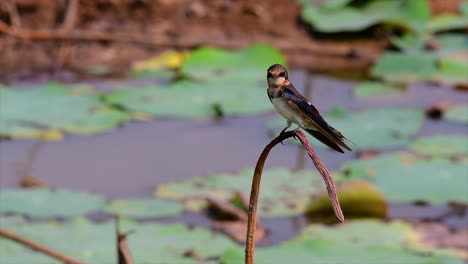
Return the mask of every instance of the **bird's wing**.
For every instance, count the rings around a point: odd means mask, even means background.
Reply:
[[[342,134],[342,133],[330,126],[323,118],[320,114],[318,110],[311,104],[296,90],[294,86],[290,83],[282,89],[282,93],[281,94],[283,98],[289,105],[292,108],[298,112],[303,116],[304,120],[314,127],[317,131],[312,130],[314,129],[305,129],[307,132],[328,146],[340,152],[343,152],[340,147],[351,151],[351,148],[344,142],[346,139]]]

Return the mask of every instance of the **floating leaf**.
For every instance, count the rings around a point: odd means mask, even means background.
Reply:
[[[420,138],[410,144],[410,148],[414,151],[420,154],[426,155],[437,156],[447,156],[464,155],[468,155],[468,136],[456,135],[438,135],[434,136],[429,136]]]
[[[462,55],[467,52],[468,48],[468,38],[465,34],[453,33],[445,33],[443,34],[439,34],[434,37],[437,44],[437,48],[435,51],[439,59],[444,59],[455,60],[460,57],[460,53]]]
[[[101,208],[105,205],[105,198],[92,194],[61,189],[39,189],[0,189],[0,214],[10,213],[21,214],[36,218],[69,217],[82,215],[99,210]]]
[[[380,23],[392,25],[417,32],[423,31],[430,16],[430,11],[427,1],[423,0],[401,1],[396,0],[392,1],[370,1],[365,5],[361,7],[355,7],[350,5],[346,6],[347,2],[343,2],[334,3],[330,6],[326,4],[317,7],[309,3],[305,4],[302,14],[302,19],[309,23],[318,31],[328,33],[333,33],[347,31],[360,31]]]
[[[436,58],[434,54],[425,53],[417,54],[404,54],[392,52],[387,52],[378,58],[372,69],[372,75],[376,77],[381,78],[387,81],[396,82],[412,82],[429,79],[437,70],[436,63]]]
[[[241,50],[235,51],[227,51],[222,49],[206,47],[193,51],[183,63],[180,70],[182,74],[196,80],[202,80],[221,79],[228,78],[228,81],[243,81],[247,80],[258,81],[262,81],[262,87],[265,88],[266,83],[265,79],[266,69],[271,65],[276,63],[285,64],[285,60],[279,51],[270,45],[264,44],[255,44]],[[222,89],[225,91],[232,89]]]
[[[338,114],[331,112],[324,117],[327,122],[332,126],[343,133],[344,136],[355,144],[350,147],[357,150],[372,149],[379,149],[404,146],[409,143],[409,137],[417,132],[420,128],[424,120],[424,115],[422,111],[415,109],[404,107],[390,108],[370,109],[359,112],[350,112],[342,111]],[[284,119],[277,119],[269,122],[269,127],[273,129],[275,135],[284,128],[285,123]],[[319,142],[311,136],[308,136],[314,146],[324,146]]]
[[[152,263],[156,260],[161,263],[185,263],[190,264],[207,263],[208,259],[218,257],[225,251],[229,249],[240,249],[240,247],[224,235],[216,234],[209,230],[202,228],[195,228],[191,229],[183,225],[167,225],[155,223],[147,224],[136,224],[127,227],[131,230],[135,230],[135,233],[129,236],[127,240],[136,264],[137,263]]]
[[[63,129],[68,132],[80,135],[91,135],[105,131],[115,128],[118,124],[122,124],[129,121],[129,116],[127,113],[106,107],[100,107],[102,108],[95,109],[91,115],[85,119],[76,122],[70,125],[63,126]]]
[[[345,183],[337,188],[337,192],[340,202],[341,207],[347,219],[354,218],[368,218],[372,217],[379,218],[385,218],[387,215],[387,205],[384,197],[378,190],[367,182],[363,181],[353,180]],[[331,206],[328,194],[324,192],[320,197],[312,201],[307,210],[307,214],[312,220],[318,216],[323,217],[334,217],[334,212]]]
[[[154,77],[168,79],[172,79],[175,75],[174,70],[179,68],[187,57],[189,53],[184,51],[185,52],[179,52],[170,50],[163,53],[158,56],[149,58],[144,60],[138,61],[132,64],[130,75],[135,78],[150,77]]]
[[[409,225],[395,221],[389,224],[369,220],[350,222],[339,226],[335,228],[316,225],[311,226],[303,231],[297,238],[279,245],[267,248],[258,248],[255,253],[255,263],[264,264],[289,263],[293,257],[295,263],[339,263],[362,264],[372,264],[379,263],[383,260],[390,260],[395,263],[416,264],[430,263],[435,264],[443,264],[447,263],[462,264],[464,260],[443,251],[421,246],[417,234]],[[243,259],[243,251],[230,249],[222,257],[222,264],[228,264],[241,263]]]
[[[260,214],[264,217],[279,217],[296,215],[304,212],[311,196],[319,194],[324,188],[321,178],[313,171],[307,170],[294,173],[282,168],[264,170],[263,176],[264,180],[261,187],[261,194],[259,198],[259,208]],[[247,192],[251,186],[253,171],[250,169],[244,169],[235,174],[229,174],[213,175],[201,178],[195,178],[179,182],[165,184],[158,186],[155,192],[156,196],[180,201],[184,201],[188,209],[195,209],[188,206],[194,202],[198,207],[198,209],[206,207],[206,198],[211,197],[220,200],[228,201],[234,198],[237,192]]]
[[[468,124],[468,104],[460,104],[449,108],[449,109],[445,111],[444,116],[444,118],[450,121],[455,122],[461,123]]]
[[[375,184],[388,200],[399,202],[404,202],[425,201],[436,204],[441,204],[449,202],[457,202],[468,203],[468,174],[466,169],[466,165],[455,163],[448,161],[443,160],[439,161],[430,161],[418,163],[411,166],[405,166],[390,168],[377,175]]]
[[[179,215],[183,210],[183,206],[179,203],[173,201],[169,201],[158,199],[120,199],[111,201],[105,208],[104,211],[114,214],[129,217],[143,218],[146,217],[155,217],[172,216]]]
[[[214,234],[208,230],[201,228],[190,229],[183,225],[171,225],[155,223],[136,223],[127,221],[120,224],[122,229],[135,231],[126,238],[135,263],[152,263],[156,260],[160,263],[171,263],[190,264],[205,263],[197,259],[207,259],[217,257],[230,248],[240,248],[225,236]],[[116,250],[115,227],[113,222],[93,223],[84,219],[78,219],[62,224],[53,222],[41,223],[30,223],[9,219],[0,219],[1,227],[43,244],[65,254],[75,257],[87,263],[116,263]],[[26,263],[31,264],[42,264],[59,263],[54,260],[11,241],[0,238],[0,252],[2,252],[2,264]]]
[[[449,85],[463,85],[468,86],[468,61],[446,60],[440,60],[438,64],[439,64],[439,68],[434,74],[432,78],[435,81]],[[468,59],[468,56],[465,57]]]
[[[350,179],[365,179],[373,181],[375,178],[385,170],[387,170],[393,167],[408,166],[417,162],[421,162],[421,159],[415,156],[408,153],[402,152],[395,152],[397,153],[383,154],[379,155],[373,158],[365,159],[352,160],[343,164],[341,170],[343,173],[343,177]]]
[[[468,16],[463,16],[455,14],[442,14],[437,16],[430,19],[428,24],[427,26],[429,31],[432,32],[436,32],[452,30],[459,30],[466,29],[468,25]]]
[[[397,154],[380,155],[375,158],[364,160],[359,160],[348,162],[343,165],[344,175],[350,178],[370,179],[384,196],[387,200],[399,202],[410,202],[423,201],[438,204],[454,201],[459,202],[468,203],[468,176],[464,163],[457,163],[446,160],[423,160],[408,154],[395,153]]]
[[[402,89],[393,85],[379,82],[366,81],[359,84],[354,88],[353,92],[356,97],[366,97],[378,95],[383,95],[400,92],[402,91]]]
[[[4,136],[16,138],[49,138],[42,132],[58,131],[55,135],[54,139],[60,139],[61,136],[60,131],[71,132],[81,134],[93,134],[112,129],[119,124],[128,120],[127,114],[103,106],[99,99],[99,95],[94,92],[88,87],[68,87],[55,83],[48,83],[37,87],[31,87],[27,89],[13,89],[0,87],[0,99],[2,106],[0,128],[0,136]]]
[[[180,67],[184,61],[188,54],[187,52],[178,52],[173,50],[169,50],[157,56],[153,57],[133,63],[132,68],[135,71],[146,71],[144,70],[155,71],[165,69],[176,69]]]
[[[218,79],[204,83],[200,83],[188,81],[179,81],[168,87],[145,87],[137,89],[122,89],[116,90],[108,96],[106,100],[111,103],[121,105],[133,112],[142,112],[154,115],[175,118],[190,118],[213,117],[216,113],[215,108],[219,106],[223,114],[230,115],[238,115],[265,112],[271,110],[272,106],[265,93],[265,87],[260,87],[254,82],[249,81]]]
[[[210,117],[222,115],[240,115],[265,112],[273,109],[266,96],[265,70],[273,63],[285,63],[279,51],[268,45],[257,44],[238,51],[226,51],[215,48],[203,48],[193,51],[180,68],[181,74],[189,78],[166,86],[145,87],[138,89],[118,89],[105,98],[108,102],[119,105],[133,112],[142,112],[159,116],[178,118],[193,118]]]

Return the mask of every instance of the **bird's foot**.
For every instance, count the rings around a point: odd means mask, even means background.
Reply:
[[[296,132],[301,128],[299,127],[298,127],[296,128],[293,130],[292,129],[293,135],[293,137],[296,141],[298,138],[296,134]]]

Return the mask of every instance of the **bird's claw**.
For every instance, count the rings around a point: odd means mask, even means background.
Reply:
[[[299,129],[299,127],[295,128],[297,129],[292,130],[293,134],[293,138],[296,140],[298,140],[297,134],[296,133]]]

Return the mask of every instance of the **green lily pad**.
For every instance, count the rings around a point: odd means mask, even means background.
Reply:
[[[422,111],[416,109],[404,107],[388,108],[370,109],[359,112],[348,112],[341,110],[332,111],[323,117],[331,126],[342,132],[344,136],[354,143],[349,146],[355,150],[372,150],[404,146],[409,143],[409,137],[417,132],[423,124],[424,119],[424,115]],[[270,122],[268,126],[272,129],[275,136],[284,128],[285,122],[281,117]],[[311,142],[315,146],[324,146],[323,144],[312,137],[308,136]]]
[[[337,187],[337,194],[339,198],[341,207],[347,219],[354,218],[383,218],[387,217],[388,208],[384,197],[377,189],[368,182],[360,180],[351,180]],[[321,196],[311,202],[307,209],[307,216],[311,218],[312,220],[318,217],[324,217],[326,220],[334,218],[334,212],[329,199],[328,193],[324,192]]]
[[[404,83],[425,80],[429,79],[437,70],[436,63],[436,55],[427,53],[411,54],[406,54],[391,52],[387,52],[378,58],[372,69],[372,75],[375,77],[380,78],[386,81],[395,82],[400,82]]]
[[[285,63],[279,51],[268,45],[258,44],[239,51],[229,51],[213,48],[201,48],[191,53],[181,66],[180,71],[187,79],[165,86],[156,86],[133,89],[128,88],[116,90],[105,98],[108,102],[122,106],[130,111],[146,113],[157,116],[177,118],[195,118],[210,117],[222,115],[242,115],[266,112],[271,110],[272,106],[266,95],[266,82],[265,78],[266,70],[272,63]]]
[[[436,204],[443,204],[449,202],[455,202],[468,203],[468,174],[466,169],[466,165],[443,160],[417,163],[411,166],[394,167],[387,170],[382,171],[382,173],[377,175],[375,184],[388,200],[399,202],[405,202],[424,201]]]
[[[410,144],[410,149],[420,154],[426,155],[437,156],[447,156],[464,155],[468,155],[468,137],[461,135],[438,135],[434,136],[429,136],[420,138],[416,140]]]
[[[173,225],[154,223],[136,223],[128,221],[121,221],[120,227],[123,232],[130,230],[135,231],[127,237],[127,243],[135,263],[152,263],[156,260],[160,263],[176,263],[187,264],[208,263],[208,259],[218,257],[228,248],[239,249],[237,245],[225,236],[214,234],[210,231],[202,228],[190,229],[183,225]],[[115,227],[114,222],[94,223],[84,219],[76,219],[62,224],[54,222],[37,223],[29,223],[16,219],[4,219],[0,219],[1,227],[50,247],[65,254],[79,259],[87,263],[116,263],[116,246]],[[2,255],[2,264],[12,264],[21,263],[40,264],[61,263],[9,240],[0,238],[0,251]],[[189,255],[190,251],[194,254]]]
[[[453,201],[465,203],[468,203],[468,174],[466,171],[466,166],[462,163],[457,163],[446,160],[424,160],[408,154],[402,153],[394,153],[388,154],[380,155],[375,158],[363,160],[357,160],[345,163],[342,169],[344,173],[345,177],[352,178],[367,179],[374,183],[378,190],[383,193],[387,200],[398,202],[409,202],[424,201],[436,204],[441,204]]]
[[[106,107],[100,102],[99,95],[94,92],[88,87],[66,87],[60,84],[54,83],[48,83],[37,87],[31,87],[27,89],[15,89],[0,87],[0,100],[2,105],[0,129],[0,136],[7,136],[15,138],[40,138],[44,131],[53,129],[66,132],[81,134],[93,134],[107,131],[128,120],[128,115],[117,110]]]
[[[203,83],[188,81],[179,81],[168,87],[145,87],[137,89],[122,89],[116,90],[107,97],[107,101],[113,104],[123,105],[126,109],[135,112],[142,112],[153,115],[175,118],[193,118],[212,117],[217,115],[217,111],[221,111],[224,115],[239,115],[266,112],[273,108],[266,95],[266,84],[262,87],[257,83],[250,81],[230,81],[226,79],[217,79]]]
[[[83,215],[99,210],[105,205],[105,198],[98,195],[61,189],[39,189],[0,189],[0,214],[10,213],[17,214],[21,214],[36,218],[69,217]]]
[[[468,16],[464,16],[455,14],[442,14],[437,16],[430,19],[428,23],[427,27],[430,32],[436,32],[452,30],[459,30],[466,29],[468,24]]]
[[[262,178],[261,193],[259,197],[259,209],[261,217],[281,217],[297,215],[303,213],[307,205],[312,197],[321,193],[325,188],[321,178],[316,172],[309,170],[298,172],[290,172],[288,169],[276,168],[264,170]],[[233,200],[238,192],[248,193],[251,186],[253,171],[252,169],[245,169],[233,174],[212,175],[207,177],[194,178],[183,181],[159,185],[154,193],[158,197],[175,200],[184,202],[187,208],[193,210],[201,209],[207,206],[206,199],[209,198],[219,199],[227,201]]]
[[[341,225],[336,228],[316,225],[312,225],[306,229],[297,237],[292,240],[279,245],[267,248],[258,248],[255,253],[255,263],[263,264],[290,263],[292,256],[295,263],[339,263],[362,264],[372,264],[379,263],[383,260],[390,260],[394,263],[417,264],[429,263],[434,264],[443,264],[447,263],[462,264],[463,260],[444,251],[421,246],[417,234],[409,225],[395,221],[389,224],[368,220],[351,222]],[[222,264],[228,264],[241,263],[243,259],[243,251],[230,249],[222,257]]]
[[[309,23],[318,31],[328,33],[333,33],[347,31],[360,31],[377,24],[386,24],[417,32],[423,31],[430,16],[430,11],[427,1],[422,0],[404,1],[395,0],[393,1],[370,1],[366,4],[360,7],[351,5],[346,5],[349,1],[343,3],[339,2],[330,6],[325,4],[319,7],[317,7],[309,2],[304,4],[304,8],[301,16],[303,20]]]
[[[460,104],[453,106],[448,109],[444,112],[444,117],[445,119],[450,121],[459,123],[468,124],[468,104]]]
[[[118,199],[110,202],[103,210],[109,213],[129,217],[143,218],[146,217],[154,217],[173,216],[181,214],[183,211],[183,206],[179,203],[173,201],[169,201],[158,199]]]
[[[191,229],[184,225],[171,225],[154,223],[140,224],[135,223],[132,225],[123,226],[127,229],[134,230],[136,232],[128,237],[128,243],[133,256],[136,263],[152,263],[156,260],[162,263],[188,263],[186,264],[208,263],[210,259],[218,257],[225,251],[229,249],[241,249],[237,244],[225,236],[217,234],[203,228],[195,228]]]
[[[374,181],[376,177],[384,171],[393,168],[393,167],[408,166],[421,161],[421,158],[415,156],[405,152],[394,152],[396,153],[382,154],[377,156],[369,159],[359,159],[350,161],[343,164],[341,168],[342,174],[342,178],[351,179],[363,179],[367,180]]]
[[[449,85],[468,85],[468,61],[448,60],[439,60],[438,65],[439,63],[439,68],[434,74],[432,78],[435,81]],[[464,57],[468,60],[468,55]]]
[[[442,34],[439,34],[435,36],[435,38],[437,42],[439,47],[437,50],[437,54],[443,53],[441,54],[449,53],[466,51],[468,48],[468,38],[465,34],[455,33],[446,33]]]
[[[401,92],[403,90],[399,87],[393,86],[393,85],[380,82],[367,81],[359,84],[354,88],[353,92],[356,97],[364,98],[366,97],[380,95],[384,95]]]
[[[247,80],[262,81],[262,87],[266,89],[266,71],[269,66],[276,63],[285,64],[285,60],[279,51],[270,45],[264,44],[255,44],[241,50],[235,51],[227,51],[222,49],[209,47],[201,48],[192,52],[184,61],[181,66],[180,70],[182,74],[196,80],[200,80],[223,79],[227,77],[229,81],[243,81]],[[222,89],[225,91],[232,89]]]

